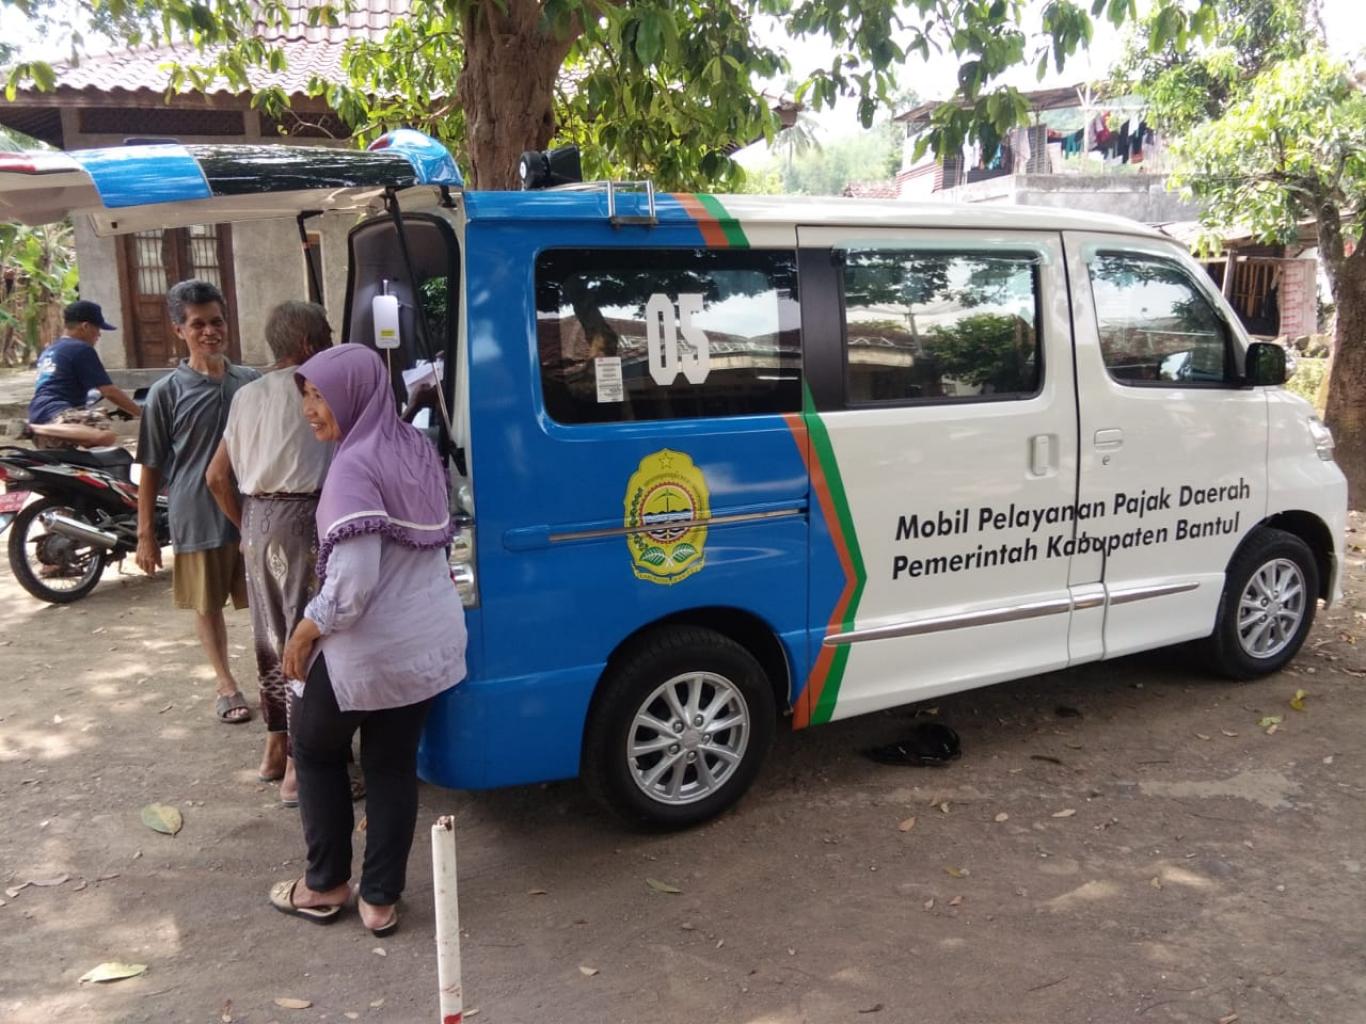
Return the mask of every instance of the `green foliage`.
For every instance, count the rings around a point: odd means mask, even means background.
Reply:
[[[1221,0],[1218,22],[1202,22],[1195,45],[1187,45],[1188,39],[1163,33],[1158,24],[1165,12],[1157,11],[1141,22],[1114,74],[1115,82],[1136,86],[1152,106],[1148,120],[1161,130],[1178,135],[1205,120],[1216,118],[1243,94],[1255,77],[1279,61],[1302,55],[1311,43],[1310,0]]]
[[[23,362],[42,345],[44,326],[53,307],[63,305],[76,298],[77,275],[73,231],[67,222],[37,227],[0,223],[0,330],[7,337],[6,356],[18,355]]]
[[[1242,98],[1231,104],[1222,116],[1192,129],[1178,149],[1182,164],[1176,181],[1202,200],[1205,220],[1213,225],[1248,224],[1267,241],[1283,241],[1293,237],[1300,220],[1319,217],[1323,254],[1331,267],[1344,256],[1344,239],[1360,240],[1366,227],[1366,153],[1361,146],[1366,134],[1366,99],[1353,81],[1346,66],[1314,48],[1302,56],[1278,62],[1249,82]]]
[[[559,62],[560,72],[535,88],[555,92],[554,117],[558,141],[576,141],[583,147],[586,174],[650,176],[671,187],[737,187],[743,176],[728,154],[759,137],[771,140],[780,128],[760,85],[791,70],[785,57],[763,42],[755,25],[763,18],[776,19],[793,38],[817,37],[828,43],[829,63],[804,72],[795,99],[818,109],[850,96],[865,128],[894,96],[896,77],[913,57],[947,50],[959,60],[959,101],[939,108],[922,143],[940,153],[955,151],[969,134],[991,147],[1009,127],[1023,123],[1027,107],[1018,89],[995,84],[1002,73],[1021,63],[1058,68],[1091,38],[1093,17],[1119,24],[1137,18],[1137,0],[1049,0],[1042,8],[1042,33],[1028,31],[1025,0],[697,0],[612,4],[571,0],[414,0],[407,14],[379,44],[358,44],[347,57],[348,82],[313,84],[364,137],[385,127],[411,123],[444,139],[470,166],[491,142],[464,124],[471,112],[456,101],[471,28],[530,17],[537,28],[526,51],[497,57],[522,57],[531,76],[547,53]],[[290,17],[286,0],[76,0],[87,24],[129,45],[181,40],[205,53],[203,66],[177,65],[169,69],[169,88],[205,88],[216,80],[245,91],[253,67],[280,68],[280,50],[264,42],[260,30],[285,25]],[[1153,0],[1148,29],[1156,46],[1179,46],[1208,33],[1217,0]],[[529,148],[545,132],[542,116],[520,95],[508,94],[490,121],[516,123]],[[0,0],[32,17],[46,19],[79,52],[82,41],[66,7],[49,0]],[[50,87],[52,69],[39,61],[11,65],[7,86]],[[310,22],[335,25],[345,13],[347,0],[310,7]],[[276,114],[286,98],[269,88],[255,94],[254,103]],[[486,30],[474,38],[479,47],[500,45]]]
[[[1323,358],[1299,357],[1294,375],[1286,382],[1287,389],[1315,405],[1321,415],[1323,411],[1320,401],[1322,386],[1328,370],[1329,359]]]
[[[899,164],[901,152],[900,133],[894,124],[848,136],[817,146],[810,146],[795,154],[777,145],[769,162],[749,173],[767,184],[764,192],[807,195],[839,195],[850,182],[887,180],[893,176]],[[779,143],[786,133],[779,133]]]

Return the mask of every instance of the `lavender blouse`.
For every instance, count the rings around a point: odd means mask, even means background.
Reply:
[[[313,656],[324,655],[338,705],[341,711],[385,709],[416,704],[449,688],[465,678],[466,632],[463,609],[442,548],[414,549],[375,533],[338,540],[327,562],[325,580],[304,613],[323,633]]]

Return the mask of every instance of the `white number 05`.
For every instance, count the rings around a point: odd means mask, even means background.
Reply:
[[[654,293],[646,306],[646,324],[650,374],[656,384],[663,387],[672,385],[681,371],[688,382],[695,385],[704,383],[710,371],[709,338],[704,330],[692,321],[703,312],[703,294],[683,293],[678,296],[677,305],[664,293]]]

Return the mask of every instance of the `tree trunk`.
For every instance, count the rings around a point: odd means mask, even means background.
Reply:
[[[529,149],[544,149],[554,134],[554,87],[560,68],[581,30],[576,22],[562,39],[546,30],[541,3],[530,0],[506,0],[504,13],[495,2],[467,3],[463,19],[465,62],[458,80],[459,100],[466,116],[468,155],[471,168],[470,187],[478,189],[514,189],[520,187],[517,171],[520,154]]]
[[[1356,509],[1366,508],[1366,260],[1361,249],[1352,255],[1342,260],[1331,270],[1336,316],[1333,351],[1329,368],[1325,419],[1336,440],[1336,461],[1347,478],[1349,486],[1349,507]]]

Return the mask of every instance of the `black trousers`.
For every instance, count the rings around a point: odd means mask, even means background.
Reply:
[[[404,889],[407,863],[414,837],[418,801],[416,755],[421,733],[433,699],[402,707],[371,711],[340,711],[323,656],[314,662],[301,698],[294,698],[290,725],[294,760],[298,779],[300,810],[307,849],[306,886],[315,891],[327,891],[351,879],[354,818],[347,766],[353,734],[359,729],[361,740],[360,762],[366,785],[366,839],[359,895],[371,905],[386,906],[395,903]]]

